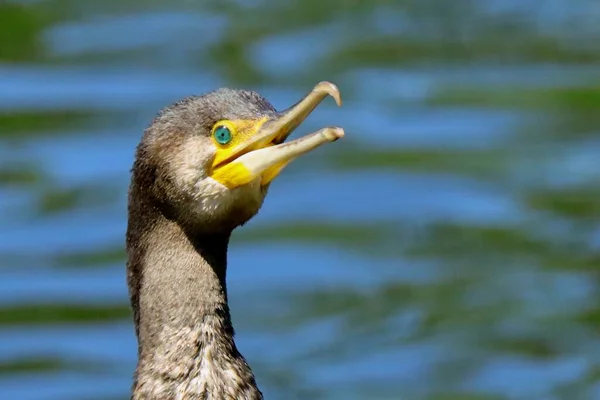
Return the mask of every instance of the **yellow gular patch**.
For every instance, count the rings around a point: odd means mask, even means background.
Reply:
[[[234,161],[218,168],[212,173],[211,177],[228,188],[233,189],[237,187],[245,185],[253,181],[256,177],[253,173],[246,168],[242,163]]]
[[[279,175],[282,170],[286,167],[291,160],[290,161],[286,161],[279,164],[277,164],[271,167],[262,173],[261,185],[266,185],[269,183]]]

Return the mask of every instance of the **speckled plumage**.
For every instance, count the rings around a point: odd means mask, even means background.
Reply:
[[[262,399],[252,371],[236,347],[227,299],[226,281],[227,247],[231,231],[254,216],[262,205],[267,189],[257,182],[231,191],[208,176],[207,171],[215,151],[210,141],[210,128],[220,119],[248,119],[275,114],[275,110],[264,98],[253,92],[224,89],[203,96],[187,98],[163,110],[146,130],[136,153],[129,196],[127,239],[127,276],[138,344],[138,364],[135,372],[132,399],[139,400]]]

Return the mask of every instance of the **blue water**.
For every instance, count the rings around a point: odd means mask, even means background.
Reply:
[[[365,10],[336,1],[317,9],[298,4],[295,13],[273,2],[228,3],[221,8],[187,0],[167,5],[153,2],[105,3],[44,1],[0,3],[0,15],[19,11],[52,17],[30,27],[42,51],[23,57],[0,52],[0,326],[0,399],[126,399],[136,361],[136,345],[131,318],[118,310],[109,318],[82,318],[98,309],[125,309],[128,303],[123,254],[127,188],[134,149],[145,127],[159,109],[180,98],[226,85],[258,89],[280,110],[295,102],[320,80],[331,80],[340,87],[345,102],[341,110],[328,98],[294,136],[328,125],[344,126],[347,137],[295,162],[276,180],[258,217],[234,234],[230,252],[228,284],[238,345],[252,366],[266,398],[423,399],[600,399],[597,274],[581,260],[598,260],[598,200],[594,207],[575,206],[581,217],[532,205],[529,198],[550,199],[577,186],[597,194],[599,144],[595,85],[600,75],[594,51],[580,62],[569,61],[579,48],[568,44],[574,33],[590,40],[599,38],[582,14],[581,31],[565,31],[556,16],[567,2],[557,1],[541,10],[518,8],[517,16],[537,21],[548,35],[566,44],[551,58],[533,60],[537,37],[529,24],[509,38],[532,47],[507,56],[500,28],[523,22],[503,14],[498,1],[480,8],[457,1],[458,14],[435,12],[438,2],[410,2]],[[482,33],[462,42],[469,58],[438,50],[446,41],[427,30],[430,23]],[[355,49],[356,43],[372,38],[419,39],[404,48],[408,62],[400,62],[384,45]],[[17,182],[3,178],[3,171],[33,171],[34,179]],[[484,16],[498,32],[487,33],[485,24],[464,25],[463,16]],[[53,307],[82,306],[76,319],[55,316]],[[4,40],[27,50],[27,35],[13,34]],[[593,3],[579,1],[577,11],[598,12]],[[491,235],[486,229],[503,229],[523,236]],[[478,54],[478,49],[498,46],[496,56]],[[29,116],[16,125],[9,119],[27,111]],[[235,44],[244,44],[245,55],[237,57]],[[328,11],[334,16],[321,23],[318,14]],[[565,89],[584,93],[562,99]],[[447,234],[443,226],[462,228]]]

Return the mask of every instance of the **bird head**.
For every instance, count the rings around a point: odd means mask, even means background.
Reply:
[[[290,142],[284,142],[326,96],[330,95],[341,106],[340,94],[334,83],[320,82],[299,102],[280,113],[264,98],[254,91],[221,89],[202,96],[189,97],[162,110],[144,134],[136,153],[130,193],[130,203],[142,196],[154,209],[159,209],[170,218],[199,230],[211,231],[227,231],[245,223],[258,212],[265,198],[269,185],[291,161],[321,145],[341,138],[344,133],[341,128],[328,127]]]

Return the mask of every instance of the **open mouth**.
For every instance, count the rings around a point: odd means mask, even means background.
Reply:
[[[344,136],[344,130],[338,127],[327,127],[290,142],[284,142],[290,135],[307,117],[326,96],[332,96],[338,105],[341,105],[341,97],[338,88],[330,82],[319,82],[310,93],[292,107],[260,122],[260,126],[257,131],[237,144],[215,159],[212,177],[231,188],[240,186],[261,177],[261,184],[265,185],[272,181],[281,171],[288,164],[296,158],[326,143],[335,141]]]
[[[332,142],[337,140],[344,136],[343,129],[336,127],[327,127],[308,135],[302,137],[293,141],[279,144],[258,149],[245,154],[236,160],[243,164],[249,170],[258,175],[262,175],[261,184],[265,185],[272,181],[281,171],[285,166],[299,156],[308,152],[328,142]]]

